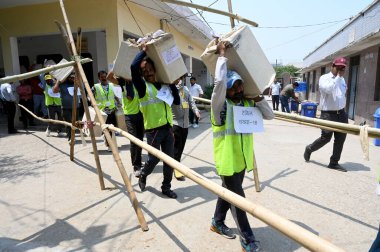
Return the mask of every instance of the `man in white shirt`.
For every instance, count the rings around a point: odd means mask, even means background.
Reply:
[[[348,118],[345,111],[347,86],[343,77],[347,61],[345,58],[337,58],[332,62],[331,72],[321,76],[319,80],[319,89],[321,94],[320,98],[321,114],[320,119],[343,123],[348,123]],[[322,130],[321,136],[305,148],[304,157],[305,161],[309,162],[311,153],[319,149],[328,143],[331,139],[334,133],[334,142],[333,151],[328,168],[344,172],[348,171],[338,164],[346,137],[347,133],[335,132],[327,130]]]
[[[190,88],[190,93],[192,97],[202,97],[203,95],[203,91],[200,85],[196,83],[196,79],[195,77],[191,77],[190,80],[191,85]],[[199,127],[198,122],[199,122],[199,118],[196,116],[192,110],[189,111],[189,115],[190,125],[194,126],[193,127],[193,128],[197,128]],[[195,120],[195,124],[194,122]]]
[[[2,99],[4,103],[4,107],[7,112],[8,118],[8,133],[11,134],[18,133],[17,129],[15,129],[14,124],[14,120],[16,112],[16,102],[17,98],[15,94],[15,91],[14,86],[8,83],[3,83],[5,84],[1,84],[0,91],[0,98]]]
[[[278,111],[279,101],[281,86],[281,84],[275,80],[274,81],[271,85],[269,91],[269,96],[272,96],[272,100],[273,110],[274,110]]]

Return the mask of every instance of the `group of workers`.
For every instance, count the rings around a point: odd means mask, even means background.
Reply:
[[[98,76],[100,83],[94,85],[93,90],[97,105],[107,116],[107,123],[117,125],[115,113],[120,109],[124,112],[126,125],[128,132],[142,141],[145,133],[148,144],[180,162],[188,132],[190,111],[199,119],[200,113],[188,89],[184,84],[184,77],[179,77],[174,83],[159,83],[156,78],[157,70],[154,63],[147,55],[148,45],[143,45],[131,64],[132,80],[127,80],[117,76],[112,72],[99,71]],[[272,110],[266,100],[261,96],[250,99],[244,97],[244,86],[250,83],[245,83],[238,72],[227,69],[226,51],[231,49],[227,42],[216,41],[218,58],[216,64],[214,88],[211,99],[211,119],[213,135],[214,155],[216,170],[222,181],[222,186],[239,195],[245,197],[244,191],[242,186],[245,174],[253,169],[253,134],[247,125],[242,128],[236,126],[236,118],[234,114],[240,108],[248,109],[252,108],[258,109],[261,113],[263,118],[269,120],[274,118],[273,110],[278,110],[278,97],[274,97],[276,102]],[[347,61],[343,58],[339,58],[333,61],[330,73],[322,76],[320,80],[322,119],[347,123],[347,116],[344,110],[345,104],[346,85],[343,76]],[[226,214],[230,209],[239,232],[242,251],[260,251],[260,246],[251,229],[246,213],[223,199],[218,197],[210,229],[226,238],[232,239],[236,237],[233,231],[225,225]],[[72,102],[75,74],[71,73],[65,82],[53,82],[50,75],[43,76],[46,83],[45,94],[49,117],[62,114],[64,120],[71,121]],[[347,171],[338,164],[346,134],[326,130],[322,130],[321,137],[305,148],[304,159],[309,162],[311,154],[329,142],[333,134],[335,134],[334,150],[330,160],[329,168],[341,171]],[[148,177],[160,160],[150,153],[144,165],[141,158],[141,148],[131,142],[130,153],[134,174],[138,179],[138,184],[141,191],[145,190]],[[161,189],[163,194],[170,198],[177,199],[177,194],[173,191],[171,185],[174,170],[164,162],[163,169],[163,179]],[[160,98],[157,94],[163,91],[169,91],[172,97],[172,103]],[[287,90],[283,90],[285,95],[295,93],[290,90],[298,84],[292,84]],[[279,95],[284,108],[289,108],[286,101],[275,91],[272,95]],[[117,97],[115,90],[118,86],[122,88],[122,97]],[[180,180],[185,179],[181,173],[175,171],[175,176]],[[3,91],[9,86],[2,86],[1,93],[4,97]],[[279,88],[273,85],[271,91]],[[57,129],[58,133],[63,129]],[[51,127],[49,124],[48,133]]]

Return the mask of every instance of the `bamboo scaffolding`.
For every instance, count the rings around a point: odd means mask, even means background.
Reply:
[[[121,160],[118,149],[106,127],[104,128],[105,122],[96,103],[87,79],[81,64],[79,58],[74,56],[77,56],[77,52],[72,35],[71,30],[68,19],[65,9],[64,5],[63,0],[60,0],[60,5],[65,23],[67,33],[69,37],[71,48],[73,54],[76,62],[76,66],[79,72],[84,85],[96,113],[99,119],[104,134],[111,148],[114,159],[118,167],[124,183],[129,194],[130,198],[132,204],[140,224],[142,230],[145,231],[149,229],[141,209],[130,181],[129,180],[128,175]]]
[[[127,132],[121,129],[111,125],[107,125],[107,128],[118,133],[127,138],[132,142],[150,153],[180,172],[185,176],[196,183],[246,212],[259,219],[308,249],[312,251],[343,251],[343,250],[309,231],[282,217],[276,214],[262,206],[254,203],[239,195],[234,193],[199,174],[157,149],[140,140]]]
[[[0,84],[7,83],[29,78],[40,75],[40,74],[44,73],[63,68],[71,66],[73,66],[77,63],[74,61],[58,64],[44,68],[29,72],[21,74],[9,76],[2,78],[0,78]],[[89,58],[85,58],[79,61],[82,64],[88,63],[93,61]]]
[[[256,27],[259,25],[255,22],[242,17],[235,14],[219,10],[196,4],[191,3],[187,2],[180,1],[174,0],[161,0],[161,2],[165,2],[182,6],[184,6],[199,9],[210,12],[222,15],[227,16],[229,17],[253,26]]]
[[[125,131],[112,125],[103,124],[104,128],[117,132],[121,135],[158,158],[169,165],[174,169],[180,171],[185,176],[206,189],[212,192],[255,217],[266,223],[303,246],[313,251],[334,251],[338,252],[343,250],[307,230],[284,218],[276,214],[262,206],[251,202],[245,198],[232,192],[201,175],[162,152],[142,141]],[[43,119],[34,115],[34,114],[21,105],[18,105],[36,118],[42,121],[62,124],[76,128],[68,122],[49,119]]]
[[[95,160],[97,171],[100,186],[101,190],[105,190],[106,188],[105,187],[103,173],[100,162],[100,160],[97,148],[95,136],[94,131],[92,127],[90,127],[89,130],[93,149],[93,153]],[[90,118],[90,114],[88,108],[87,98],[84,96],[85,92],[83,86],[79,77],[80,75],[76,65],[74,67],[76,75],[76,81],[80,90],[81,94],[84,94],[80,97],[82,98],[82,103],[84,107],[86,118]],[[62,35],[69,54],[72,56],[74,55],[71,49],[70,40],[66,30],[63,26],[63,25],[58,22],[55,22]],[[71,136],[73,140],[70,143],[70,157],[71,161],[73,161],[74,155],[75,133],[74,135],[72,130],[71,132]],[[73,106],[74,109],[77,106]],[[80,31],[81,33],[81,28]]]

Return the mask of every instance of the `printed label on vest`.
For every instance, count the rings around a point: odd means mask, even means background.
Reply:
[[[234,122],[234,127],[236,132],[239,133],[245,133],[262,132],[264,131],[263,122],[263,118],[261,113],[258,108],[252,107],[233,106]]]
[[[60,98],[60,93],[54,93],[52,89],[48,89],[48,95],[53,98]]]

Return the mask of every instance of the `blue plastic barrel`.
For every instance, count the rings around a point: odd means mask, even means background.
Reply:
[[[378,108],[375,112],[374,117],[375,119],[374,124],[375,128],[380,129],[380,108]],[[380,140],[379,138],[375,138],[374,141],[374,145],[376,146],[380,146]]]

